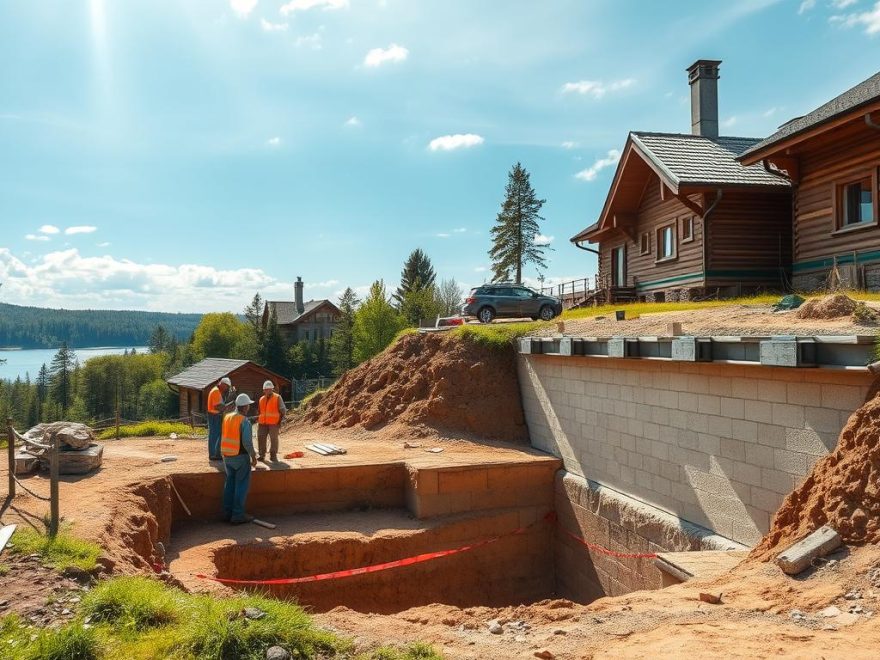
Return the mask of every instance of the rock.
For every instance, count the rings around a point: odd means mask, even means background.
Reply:
[[[853,624],[857,622],[860,618],[858,615],[850,613],[843,613],[834,619],[835,623],[841,626],[848,626]]]
[[[271,646],[266,652],[266,660],[290,660],[291,654],[286,650],[282,647],[278,646]]]
[[[712,604],[720,604],[722,595],[720,592],[716,593],[704,592],[699,592],[699,599],[700,601]]]
[[[253,620],[258,620],[264,617],[266,613],[259,609],[254,607],[246,607],[243,612],[245,618]]]
[[[499,635],[503,633],[503,628],[501,624],[497,621],[492,621],[488,622],[488,631],[492,634]]]
[[[91,428],[84,424],[73,422],[60,421],[51,423],[36,425],[23,434],[26,439],[48,445],[52,444],[53,437],[57,437],[60,443],[76,450],[85,449],[95,442],[96,438]]]
[[[827,618],[836,617],[842,613],[840,609],[835,606],[830,606],[818,612],[818,615]]]
[[[521,643],[526,642],[527,638],[523,635],[517,635],[514,637],[514,641]]]
[[[802,620],[805,618],[805,614],[801,611],[796,609],[791,611],[790,610],[789,616],[793,619],[798,620]]]
[[[788,575],[795,575],[810,567],[814,559],[828,555],[841,545],[842,540],[838,532],[829,526],[825,525],[791,546],[779,555],[776,560],[776,564]]]
[[[861,599],[861,593],[857,591],[851,591],[846,594],[845,593],[844,599],[849,600],[856,600]]]
[[[551,660],[555,657],[553,653],[548,650],[535,651],[534,656],[538,658],[545,660]]]
[[[553,629],[553,634],[556,635],[566,635],[567,631],[563,629],[559,628],[554,630]]]

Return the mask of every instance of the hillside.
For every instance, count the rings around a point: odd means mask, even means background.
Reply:
[[[202,314],[182,314],[123,310],[74,310],[41,308],[0,303],[0,347],[43,348],[55,348],[65,341],[73,347],[145,345],[156,325],[162,325],[173,335],[181,339],[188,338],[201,318]]]

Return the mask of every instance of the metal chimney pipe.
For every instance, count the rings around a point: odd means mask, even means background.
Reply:
[[[719,135],[717,82],[719,77],[720,60],[698,60],[687,69],[689,83],[691,90],[691,116],[692,134],[716,139]]]

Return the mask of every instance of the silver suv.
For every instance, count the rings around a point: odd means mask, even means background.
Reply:
[[[562,313],[562,304],[559,298],[541,294],[522,285],[507,283],[484,284],[471,290],[462,309],[462,316],[475,317],[482,323],[490,323],[496,318],[521,318],[526,317],[548,321]]]

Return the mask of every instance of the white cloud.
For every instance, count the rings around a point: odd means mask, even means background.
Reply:
[[[622,90],[631,86],[635,83],[634,79],[629,78],[610,82],[607,84],[601,81],[597,81],[583,80],[575,82],[568,82],[563,85],[561,91],[566,94],[572,93],[580,95],[589,95],[597,99],[604,97],[607,93]]]
[[[325,10],[337,10],[349,7],[349,0],[292,0],[280,8],[281,14],[286,16],[297,11],[306,11],[317,8],[322,8]]]
[[[88,234],[93,233],[97,231],[97,227],[93,226],[72,226],[65,229],[64,233],[67,235]]]
[[[833,8],[840,10],[855,4],[859,0],[831,0],[831,4]]]
[[[484,143],[484,138],[480,135],[468,133],[469,134],[458,134],[441,136],[431,140],[428,148],[432,151],[449,151],[457,149],[474,147]]]
[[[100,243],[99,244],[98,242],[97,247],[101,247],[103,248],[108,247],[112,244],[109,242],[105,241]]]
[[[260,23],[263,30],[267,32],[278,32],[287,31],[289,27],[288,23],[274,23],[267,20],[264,18],[260,18]]]
[[[3,283],[4,303],[31,304],[38,299],[43,307],[153,309],[169,311],[238,311],[251,299],[255,291],[288,299],[292,296],[292,284],[274,279],[261,269],[245,268],[222,270],[209,266],[194,264],[173,265],[154,263],[141,263],[108,255],[89,257],[82,256],[76,248],[47,253],[28,265],[6,248],[0,248],[0,279]]]
[[[46,234],[57,234],[61,231],[57,226],[51,225],[45,224],[47,225],[43,225],[39,228],[39,232]]]
[[[344,125],[350,127],[358,127],[362,126],[362,121],[356,116],[352,116],[345,121]]]
[[[833,23],[839,23],[845,27],[865,26],[865,34],[872,35],[880,34],[880,1],[878,1],[871,10],[865,12],[831,16],[829,20]]]
[[[323,281],[311,283],[312,282],[305,282],[304,287],[306,289],[324,289],[331,288],[337,286],[340,282],[334,278],[329,280]]]
[[[276,136],[269,138],[266,142],[267,145],[274,148],[280,146],[282,140],[279,136]]]
[[[48,241],[50,240],[49,236],[45,235],[37,235],[29,233],[25,235],[25,240],[38,241]]]
[[[229,0],[229,4],[232,10],[240,17],[246,17],[251,13],[258,3],[258,0]]]
[[[575,178],[585,181],[593,181],[601,170],[614,165],[619,161],[621,154],[619,150],[613,149],[608,151],[607,157],[598,159],[589,167],[575,174]]]
[[[452,235],[448,233],[438,233],[434,235],[436,236],[434,237],[441,238],[448,238]]]
[[[309,35],[298,36],[294,42],[296,47],[300,47],[309,48],[313,50],[321,50],[323,46],[321,33],[316,32]]]
[[[568,150],[573,149],[578,147],[578,143],[573,141],[565,141],[561,143],[561,147]]]
[[[798,9],[798,14],[802,14],[814,8],[816,4],[816,0],[802,0],[802,1]]]
[[[725,128],[729,128],[735,125],[738,120],[738,116],[731,116],[721,121],[721,126]]]
[[[474,272],[481,273],[486,272],[490,269],[489,268],[485,266],[479,266],[474,268]]]
[[[544,235],[539,233],[535,235],[533,240],[533,244],[537,246],[546,246],[551,244],[555,237],[551,236]]]
[[[767,117],[768,118],[772,116],[776,113],[778,109],[775,107],[771,107],[762,113],[763,117]]]
[[[467,229],[462,227],[463,228],[456,228],[452,231],[455,233],[463,233],[467,232]]]
[[[365,57],[363,63],[365,67],[375,68],[389,62],[401,62],[406,60],[409,54],[409,50],[402,46],[393,43],[387,48],[375,48],[370,50]]]

